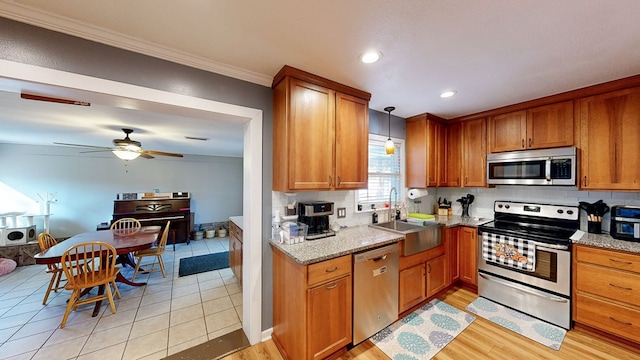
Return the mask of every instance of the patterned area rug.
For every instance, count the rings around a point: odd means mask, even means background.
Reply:
[[[389,326],[369,339],[388,356],[394,360],[415,360],[430,359],[450,342],[470,324],[474,321],[475,317],[464,312],[440,300],[434,299],[417,310]]]
[[[479,297],[466,307],[466,310],[476,314],[499,325],[524,336],[539,343],[555,350],[559,350],[566,334],[566,330],[562,328],[548,323],[515,310],[506,307],[491,301],[482,297]]]

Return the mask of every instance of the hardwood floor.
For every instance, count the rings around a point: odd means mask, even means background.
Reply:
[[[640,349],[635,353],[602,340],[585,333],[573,330],[568,332],[560,350],[556,351],[503,328],[491,322],[477,316],[475,321],[434,357],[434,359],[445,360],[476,359],[575,359],[580,360],[603,359],[640,359]],[[281,360],[282,358],[272,340],[268,340],[225,357],[224,360],[259,360],[268,359]],[[341,360],[355,359],[360,360],[390,360],[387,356],[369,341],[367,340],[340,357]],[[478,296],[464,289],[454,288],[437,297],[462,310]]]

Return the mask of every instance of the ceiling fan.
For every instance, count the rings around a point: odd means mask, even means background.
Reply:
[[[86,152],[112,151],[118,158],[125,160],[133,160],[139,156],[148,159],[154,159],[153,155],[177,157],[183,157],[182,154],[173,153],[150,150],[143,150],[140,142],[130,139],[129,134],[133,133],[133,129],[123,128],[122,129],[125,134],[124,139],[114,139],[113,141],[114,147],[109,147],[88,145],[53,142],[55,144],[60,145],[89,148],[98,149],[101,150],[85,151]]]

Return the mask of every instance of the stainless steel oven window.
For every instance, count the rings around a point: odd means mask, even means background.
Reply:
[[[526,275],[557,283],[558,279],[558,274],[557,253],[549,252],[537,249],[536,250],[536,257],[535,264],[536,266],[534,271],[526,271],[506,266],[492,262],[488,262],[489,264],[503,268],[507,270],[517,272]]]

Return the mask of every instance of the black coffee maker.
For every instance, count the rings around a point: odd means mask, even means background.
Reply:
[[[308,227],[307,236],[307,240],[312,240],[335,235],[335,232],[331,231],[329,225],[329,216],[334,213],[334,202],[314,201],[310,201],[306,202],[298,202],[298,221],[307,225]]]

